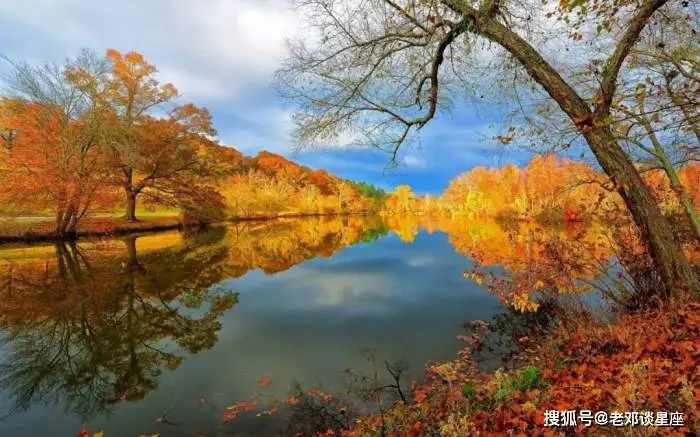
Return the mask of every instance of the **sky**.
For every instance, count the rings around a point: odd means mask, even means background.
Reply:
[[[457,104],[451,113],[442,114],[422,130],[416,143],[403,151],[399,167],[387,169],[388,155],[372,149],[353,147],[292,150],[290,137],[292,108],[278,96],[272,87],[272,76],[286,54],[284,40],[298,34],[304,25],[286,0],[30,0],[8,0],[0,2],[0,55],[32,62],[59,61],[76,55],[84,47],[101,53],[110,47],[122,52],[137,51],[158,68],[160,80],[173,83],[182,94],[182,99],[208,108],[212,112],[220,143],[235,147],[247,155],[254,155],[263,150],[273,151],[311,168],[323,168],[343,178],[373,183],[385,189],[391,189],[399,184],[409,184],[420,194],[441,192],[453,176],[476,166],[499,166],[507,163],[522,164],[527,161],[527,153],[510,150],[506,153],[490,139],[494,134],[493,126],[502,122],[503,115],[496,106],[486,102],[478,107]]]

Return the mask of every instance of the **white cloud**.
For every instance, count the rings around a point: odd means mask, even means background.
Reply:
[[[290,147],[289,134],[292,127],[291,114],[287,111],[276,106],[254,105],[250,106],[245,105],[226,114],[222,111],[214,114],[214,122],[219,127],[219,138],[222,143],[236,148],[245,154],[254,154],[263,149],[272,152],[289,156],[295,151]],[[218,123],[219,117],[226,119],[235,119],[235,123]]]
[[[5,53],[13,57],[61,59],[74,54],[81,48],[88,47],[101,52],[109,47],[123,51],[138,50],[149,60],[160,67],[164,78],[170,80],[190,99],[202,98],[223,100],[242,95],[254,88],[266,87],[276,67],[285,53],[283,38],[292,35],[297,27],[296,16],[284,0],[204,0],[195,2],[187,0],[106,0],[98,2],[88,2],[81,0],[25,0],[0,3],[0,35],[0,41],[4,41]]]
[[[413,256],[408,258],[406,262],[412,267],[423,267],[428,266],[434,264],[436,260],[434,255],[419,255]]]
[[[420,156],[412,155],[406,155],[402,160],[403,164],[410,168],[423,169],[427,167],[427,163],[426,159]]]
[[[222,84],[195,73],[171,67],[167,66],[159,66],[159,79],[163,82],[169,82],[175,85],[184,100],[191,101],[200,98],[210,100],[216,100],[227,94],[226,87]]]

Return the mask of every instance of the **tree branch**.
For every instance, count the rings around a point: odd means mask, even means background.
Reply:
[[[603,101],[596,108],[595,112],[598,118],[604,118],[608,113],[615,93],[618,76],[621,68],[624,62],[632,48],[637,41],[641,32],[654,12],[666,4],[668,0],[646,0],[631,19],[627,28],[617,46],[614,52],[608,60],[604,69],[600,93]]]

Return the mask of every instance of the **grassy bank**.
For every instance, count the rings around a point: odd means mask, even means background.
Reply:
[[[81,221],[75,233],[59,237],[55,234],[53,218],[41,216],[32,216],[12,218],[0,218],[0,243],[51,241],[66,239],[75,239],[88,237],[111,236],[140,232],[157,231],[178,229],[186,226],[177,214],[169,212],[155,212],[139,214],[138,222],[130,222],[121,217],[107,214],[88,218]],[[263,221],[287,218],[295,218],[350,215],[366,215],[368,212],[350,212],[346,213],[291,213],[269,214],[253,214],[231,218],[226,222]]]
[[[120,235],[136,232],[171,230],[183,227],[178,216],[151,216],[142,217],[136,222],[130,222],[122,218],[104,216],[106,217],[93,217],[82,220],[75,234],[66,235],[59,238],[55,233],[54,227],[55,223],[52,219],[36,217],[26,217],[15,219],[0,219],[0,243],[17,242],[51,241],[59,239],[71,239],[88,237]]]

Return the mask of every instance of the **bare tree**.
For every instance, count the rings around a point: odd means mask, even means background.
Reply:
[[[393,157],[409,137],[435,117],[439,109],[449,107],[451,97],[462,91],[490,88],[480,73],[516,66],[552,99],[586,143],[602,168],[611,178],[641,231],[666,289],[660,292],[678,295],[684,291],[700,289],[699,281],[675,239],[671,228],[610,125],[611,111],[618,93],[618,80],[626,60],[648,22],[666,4],[668,0],[649,0],[610,2],[563,2],[553,5],[536,1],[516,0],[295,0],[301,12],[316,32],[317,40],[290,42],[290,57],[278,74],[282,94],[300,104],[296,136],[301,143],[323,142],[349,132],[360,142],[371,144],[389,151]],[[575,42],[586,38],[595,43],[595,56],[605,55],[595,76],[582,76],[580,65],[586,53],[575,44],[561,44],[561,38],[553,38],[553,32],[569,36]],[[549,32],[533,23],[546,23],[549,16]],[[566,57],[560,55],[573,47]]]

